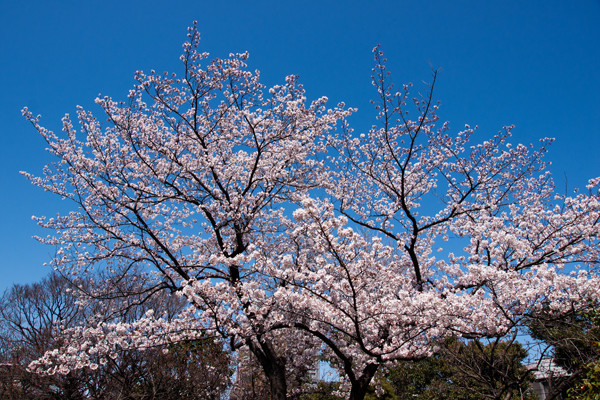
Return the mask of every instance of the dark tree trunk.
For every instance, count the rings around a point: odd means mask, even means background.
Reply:
[[[371,381],[377,370],[379,366],[378,364],[368,364],[362,372],[358,379],[351,379],[351,388],[349,400],[364,400],[368,390]]]
[[[271,400],[287,400],[287,387],[285,358],[277,356],[271,343],[271,342],[263,338],[259,344],[250,341],[248,344],[251,351],[256,357],[261,365],[270,386]]]
[[[285,376],[285,368],[275,368],[268,373],[265,368],[265,373],[270,385],[271,399],[274,400],[287,400],[287,384]]]

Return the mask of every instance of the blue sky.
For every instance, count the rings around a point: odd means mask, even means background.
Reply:
[[[336,1],[230,1],[226,2],[188,1],[36,1],[20,2],[0,0],[0,217],[0,291],[15,283],[29,283],[41,279],[49,270],[41,265],[49,260],[55,249],[37,243],[31,236],[44,234],[31,219],[31,215],[54,215],[69,205],[29,184],[17,171],[37,172],[52,159],[45,153],[43,140],[19,113],[23,106],[42,116],[43,125],[59,131],[61,117],[79,105],[99,112],[92,100],[100,93],[120,99],[127,95],[136,69],[181,72],[179,58],[187,27],[196,19],[202,35],[202,47],[216,56],[225,56],[230,52],[250,51],[250,67],[260,70],[267,85],[279,83],[288,74],[298,74],[310,99],[325,95],[333,102],[343,101],[360,110],[350,121],[357,128],[370,126],[373,113],[369,101],[375,94],[370,84],[373,46],[381,43],[396,84],[414,82],[416,88],[431,78],[432,68],[440,69],[434,97],[442,103],[440,117],[457,130],[466,124],[479,125],[481,138],[494,134],[504,125],[515,124],[513,142],[531,143],[542,137],[556,137],[548,157],[557,182],[563,187],[566,175],[569,188],[585,186],[587,179],[600,174],[600,0],[554,1]]]

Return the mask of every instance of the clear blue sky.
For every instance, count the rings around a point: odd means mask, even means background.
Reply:
[[[584,186],[588,178],[600,175],[600,0],[552,1],[338,1],[173,1],[0,1],[0,253],[0,291],[14,283],[31,283],[49,272],[43,265],[56,250],[37,243],[31,236],[44,233],[31,220],[31,215],[54,215],[68,205],[29,184],[17,171],[37,172],[52,159],[44,152],[44,142],[19,113],[24,105],[43,117],[44,125],[59,131],[61,115],[74,112],[76,104],[97,111],[92,100],[100,93],[122,99],[131,86],[135,69],[181,72],[179,57],[187,26],[197,19],[204,49],[219,57],[232,52],[250,51],[250,67],[261,70],[266,84],[276,84],[289,74],[298,74],[310,98],[326,95],[334,102],[343,101],[360,110],[351,121],[356,127],[369,126],[372,113],[369,103],[374,94],[369,81],[372,64],[371,48],[381,43],[396,83],[429,81],[432,67],[441,69],[434,97],[442,102],[440,117],[457,130],[466,123],[480,126],[480,137],[492,135],[504,125],[516,124],[513,141],[529,143],[546,136],[557,138],[548,157],[557,180],[562,186],[567,175],[569,188]]]

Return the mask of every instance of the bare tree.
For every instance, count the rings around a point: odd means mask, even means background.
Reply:
[[[219,399],[227,389],[231,374],[229,354],[220,344],[209,338],[146,349],[121,350],[104,364],[97,367],[71,371],[67,374],[40,375],[27,371],[28,364],[45,353],[65,344],[61,332],[74,326],[84,325],[89,321],[97,322],[99,317],[94,313],[105,309],[105,304],[94,306],[94,299],[88,299],[84,308],[74,293],[77,289],[59,274],[53,273],[40,282],[29,285],[16,285],[9,289],[0,300],[0,333],[2,374],[0,389],[4,395],[12,399],[154,399]],[[127,300],[121,308],[123,314],[106,316],[104,318],[129,320],[138,318],[150,308],[174,317],[182,310],[185,302],[179,297],[162,293],[149,298],[142,304],[133,307]],[[116,304],[112,304],[110,310],[120,309]]]

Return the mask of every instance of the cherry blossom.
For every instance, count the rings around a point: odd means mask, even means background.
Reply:
[[[325,97],[309,102],[296,76],[268,89],[259,82],[259,72],[247,70],[247,53],[209,60],[209,54],[198,51],[199,33],[192,27],[182,57],[184,75],[137,72],[135,86],[124,103],[105,97],[95,100],[109,119],[105,124],[84,108],[77,109],[77,124],[65,115],[61,136],[41,126],[40,118],[25,109],[24,114],[45,139],[57,162],[47,166],[41,176],[26,175],[35,185],[72,201],[79,207],[67,215],[36,219],[55,234],[39,239],[58,248],[53,266],[82,279],[91,271],[102,270],[104,281],[89,290],[88,297],[124,297],[141,303],[163,289],[178,292],[190,304],[187,310],[174,318],[148,313],[129,322],[107,319],[66,332],[70,345],[52,351],[31,365],[32,370],[66,374],[72,368],[96,367],[121,349],[142,348],[212,335],[234,349],[246,348],[258,359],[269,382],[272,398],[285,400],[289,376],[319,355],[320,347],[347,379],[349,399],[362,399],[379,367],[401,360],[418,359],[432,353],[438,340],[450,335],[468,337],[499,337],[517,329],[524,319],[545,307],[558,313],[580,309],[599,296],[600,177],[590,181],[587,194],[557,195],[543,159],[552,140],[543,138],[538,146],[510,145],[512,126],[483,141],[471,126],[452,134],[448,123],[439,123],[433,98],[435,72],[428,95],[412,99],[409,84],[395,91],[380,48],[374,48],[376,65],[372,79],[378,95],[376,120],[369,132],[354,133],[348,119],[353,110],[340,105],[328,110]]]

